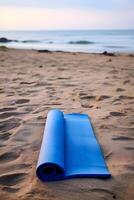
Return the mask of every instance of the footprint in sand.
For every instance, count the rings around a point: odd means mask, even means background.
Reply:
[[[8,102],[9,104],[9,105],[22,104],[28,103],[30,100],[28,99],[13,99]]]
[[[113,116],[125,116],[125,114],[121,112],[110,112],[110,115]]]
[[[89,105],[85,103],[81,103],[81,106],[84,108],[93,108],[94,106],[93,105]]]
[[[0,183],[1,185],[12,186],[19,184],[26,176],[28,174],[24,173],[13,173],[9,174],[6,174],[0,175]]]
[[[22,104],[27,103],[31,100],[27,99],[19,99],[15,101],[17,105],[18,104]]]
[[[87,95],[84,93],[80,93],[79,96],[80,94],[81,103],[82,107],[89,108],[90,108],[94,107],[94,103],[97,102],[102,101],[106,99],[111,98],[110,96],[104,95],[96,95],[98,96]],[[98,106],[96,106],[96,108],[101,108]]]
[[[96,96],[88,95],[84,93],[82,93],[78,94],[80,95],[80,99],[87,100],[95,100]]]
[[[0,114],[0,119],[4,119],[9,117],[14,116],[25,114],[28,112],[5,112]]]
[[[0,88],[0,93],[4,93],[4,90]]]
[[[80,93],[80,97],[81,99],[92,100],[100,101],[110,98],[110,96],[105,95],[95,96],[85,95],[84,93]]]
[[[134,147],[123,147],[127,150],[130,151],[134,151]]]
[[[103,95],[99,96],[96,96],[96,101],[100,101],[111,98],[111,96]]]
[[[85,108],[91,108],[94,106],[92,104],[96,97],[94,96],[88,95],[85,93],[79,93],[79,94],[81,101],[81,106]]]
[[[123,85],[124,84],[130,83],[130,80],[127,80],[123,81]]]
[[[31,82],[25,82],[23,81],[19,83],[22,85],[30,85],[36,83],[35,81]]]
[[[20,126],[21,123],[20,122],[21,120],[17,118],[14,118],[6,120],[0,122],[0,130],[3,131],[8,131],[19,126]],[[5,136],[6,138],[6,133]],[[4,137],[3,135],[2,137]]]
[[[12,133],[6,132],[2,133],[1,131],[0,135],[0,139],[1,141],[5,141],[8,140],[11,134]]]
[[[75,87],[77,85],[75,84],[63,83],[62,85],[66,87]]]
[[[59,77],[56,79],[63,80],[68,80],[72,78],[70,77]]]
[[[125,89],[121,88],[117,88],[116,91],[119,92],[125,91]]]
[[[129,141],[134,140],[134,138],[133,137],[123,136],[115,136],[117,137],[113,137],[112,140],[116,140]]]
[[[11,111],[17,109],[14,107],[4,107],[6,108],[1,108],[0,111],[1,112]]]
[[[121,95],[119,97],[120,100],[133,100],[134,98],[133,96],[129,96]]]
[[[1,189],[6,192],[13,193],[18,192],[19,188],[14,188],[6,186],[5,186]]]
[[[0,162],[4,163],[2,162],[6,163],[4,162],[9,162],[15,160],[19,157],[19,154],[18,154],[14,152],[7,152],[0,155]]]

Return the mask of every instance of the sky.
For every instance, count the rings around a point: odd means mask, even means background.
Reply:
[[[134,29],[134,0],[0,0],[0,30],[53,30],[90,29]]]

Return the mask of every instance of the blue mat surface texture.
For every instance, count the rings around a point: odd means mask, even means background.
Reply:
[[[107,167],[101,150],[98,142],[96,138],[88,115],[84,114],[78,114],[74,113],[70,114],[65,114],[59,110],[51,110],[48,114],[45,128],[41,147],[38,161],[36,173],[39,179],[43,181],[48,181],[57,180],[74,177],[99,177],[104,178],[111,177]]]

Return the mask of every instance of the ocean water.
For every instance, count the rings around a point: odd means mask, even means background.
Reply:
[[[66,31],[0,31],[0,38],[2,37],[6,37],[7,39],[16,40],[18,41],[14,41],[5,43],[0,43],[0,47],[2,45],[12,48],[29,49],[37,49],[58,50],[64,51],[79,52],[87,52],[100,53],[104,51],[113,52],[121,52],[134,53],[134,30],[81,30],[73,31],[70,30]]]

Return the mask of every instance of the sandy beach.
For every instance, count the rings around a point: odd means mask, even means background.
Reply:
[[[134,126],[134,55],[123,54],[119,55],[109,55],[84,53],[46,52],[40,52],[33,50],[23,50],[0,48],[0,143],[0,199],[15,200],[54,200],[90,200],[109,200],[113,199],[122,200],[134,200],[134,195]],[[87,113],[91,118],[97,138],[98,138],[108,166],[112,176],[111,179],[79,178],[55,182],[49,182],[43,183],[38,180],[35,173],[45,122],[48,111],[53,108],[58,108],[66,113],[73,112]]]

